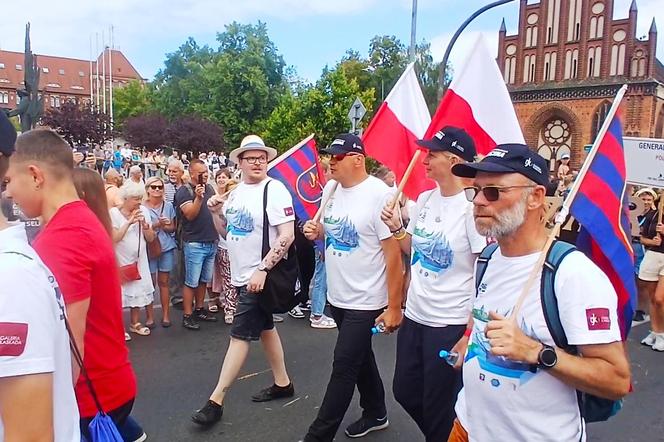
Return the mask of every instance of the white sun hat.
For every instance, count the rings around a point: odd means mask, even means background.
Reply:
[[[267,147],[262,139],[256,135],[249,135],[244,137],[239,147],[231,151],[229,155],[230,160],[237,164],[239,163],[239,158],[245,151],[258,150],[266,152],[268,162],[277,157],[277,150],[271,147]]]

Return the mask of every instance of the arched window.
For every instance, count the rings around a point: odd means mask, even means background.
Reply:
[[[553,170],[556,160],[564,153],[570,153],[572,142],[572,133],[570,125],[565,118],[558,116],[554,116],[548,120],[540,129],[538,136],[538,153],[550,162],[550,170]]]
[[[593,142],[597,136],[606,117],[612,104],[608,101],[604,101],[597,107],[593,117],[591,131],[591,142]]]

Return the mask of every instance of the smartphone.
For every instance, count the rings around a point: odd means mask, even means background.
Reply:
[[[198,184],[201,185],[205,185],[204,176],[205,175],[201,174],[198,177]]]

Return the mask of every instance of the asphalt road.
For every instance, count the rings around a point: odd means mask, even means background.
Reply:
[[[295,385],[295,398],[260,404],[251,402],[250,395],[271,384],[272,378],[260,344],[254,343],[240,378],[228,394],[222,421],[208,430],[202,430],[190,421],[190,415],[205,403],[216,381],[228,343],[229,326],[222,323],[203,324],[200,332],[184,331],[176,321],[181,312],[174,311],[174,326],[169,329],[157,328],[150,337],[134,336],[129,345],[133,364],[138,377],[139,393],[133,414],[144,427],[151,441],[256,441],[295,442],[301,440],[317,413],[331,372],[332,353],[337,330],[316,330],[309,327],[307,318],[297,320],[286,316],[285,322],[277,325],[285,348],[287,367]],[[664,441],[664,415],[661,402],[664,391],[664,355],[639,345],[638,341],[647,330],[647,324],[633,328],[630,346],[635,392],[629,396],[621,413],[607,422],[589,425],[589,441],[636,441],[641,442]],[[391,390],[395,353],[395,336],[376,336],[374,347],[386,389],[390,426],[387,430],[371,434],[363,439],[369,441],[424,441],[417,427],[394,400]],[[347,440],[342,430],[361,415],[356,393],[336,440]]]

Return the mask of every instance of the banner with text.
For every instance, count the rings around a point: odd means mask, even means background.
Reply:
[[[627,181],[634,184],[651,187],[664,188],[664,139],[655,139],[628,137],[623,137],[624,148],[626,164],[626,173]]]

